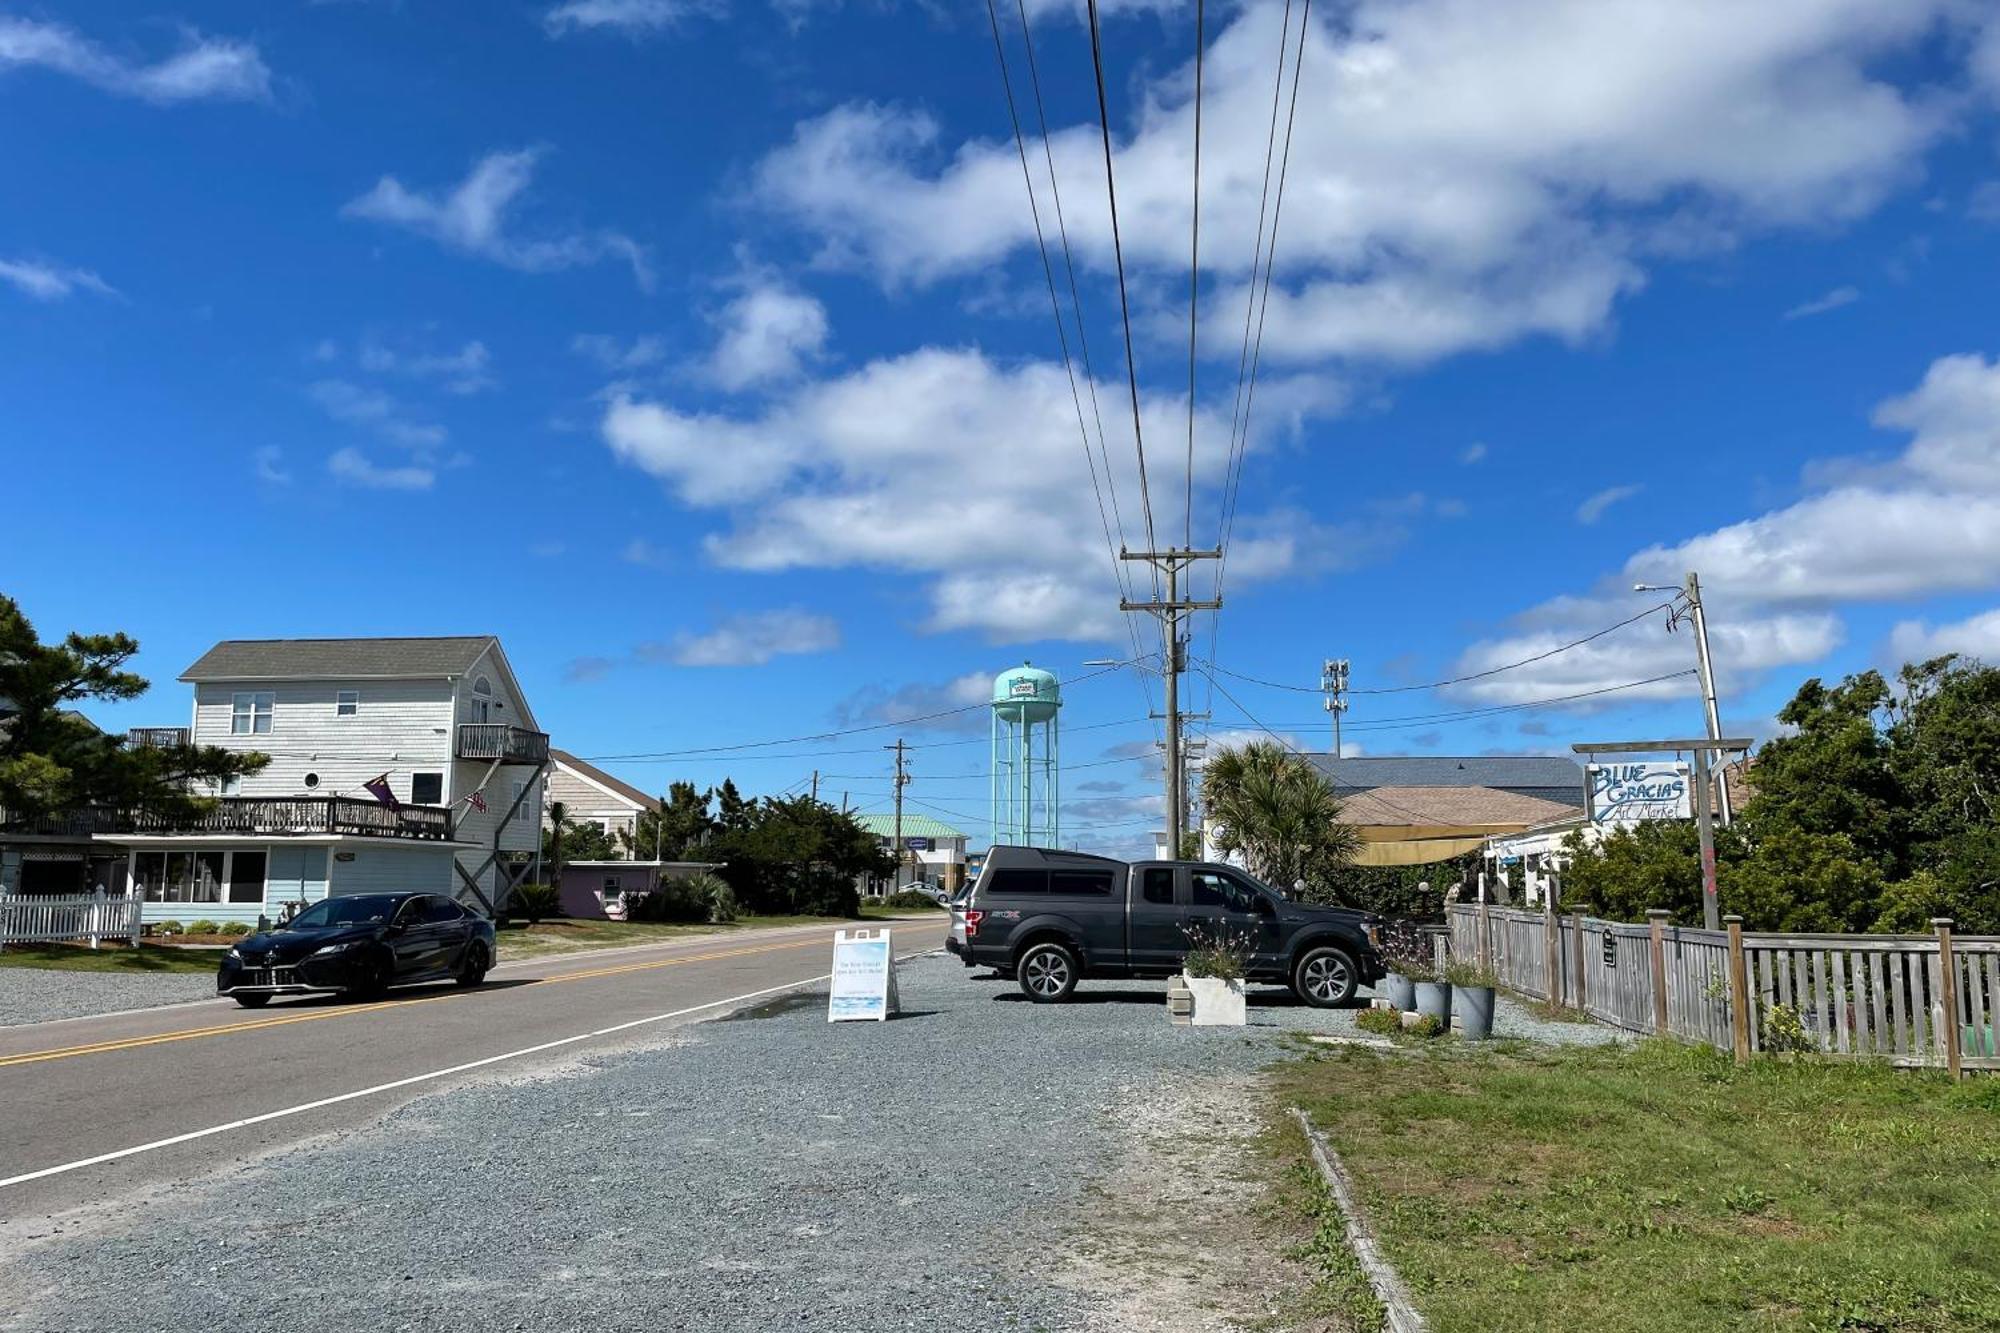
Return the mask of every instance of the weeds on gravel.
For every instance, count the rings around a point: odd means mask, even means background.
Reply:
[[[1955,1084],[1940,1075],[1813,1058],[1761,1061],[1738,1069],[1724,1053],[1650,1041],[1632,1047],[1424,1046],[1391,1059],[1364,1048],[1330,1048],[1282,1067],[1274,1075],[1274,1109],[1300,1104],[1343,1153],[1383,1246],[1436,1331],[1591,1327],[1604,1330],[1799,1329],[1949,1330],[2000,1327],[2000,1202],[2000,1079]]]

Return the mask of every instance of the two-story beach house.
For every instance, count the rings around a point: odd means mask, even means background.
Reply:
[[[269,767],[230,785],[196,827],[154,827],[128,812],[99,812],[93,839],[125,850],[129,883],[146,898],[145,919],[249,920],[331,894],[406,889],[450,894],[475,910],[491,912],[533,867],[525,860],[539,847],[542,789],[550,749],[495,636],[231,641],[216,644],[179,677],[193,686],[192,742],[267,754]],[[176,743],[187,734],[173,728],[134,733],[134,743]]]

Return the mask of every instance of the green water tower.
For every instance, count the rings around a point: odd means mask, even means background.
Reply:
[[[992,776],[991,826],[993,843],[1056,848],[1059,840],[1059,714],[1062,703],[1059,682],[1053,674],[1024,663],[996,676],[991,700]]]

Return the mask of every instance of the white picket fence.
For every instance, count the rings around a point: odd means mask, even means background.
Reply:
[[[0,895],[0,949],[9,944],[86,941],[95,949],[101,940],[123,941],[136,945],[140,937],[143,900],[137,895],[99,894],[76,896]]]

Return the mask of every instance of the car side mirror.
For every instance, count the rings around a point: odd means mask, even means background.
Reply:
[[[393,920],[386,925],[384,933],[388,936],[395,936],[405,932],[408,923],[401,920]]]

